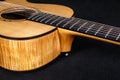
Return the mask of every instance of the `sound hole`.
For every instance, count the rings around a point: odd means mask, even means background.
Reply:
[[[31,13],[35,13],[35,11],[27,9],[20,9],[16,10],[10,10],[6,11],[1,14],[1,17],[8,20],[18,20],[25,19],[31,15],[33,14]]]
[[[23,16],[15,13],[15,12],[13,13],[3,13],[1,16],[6,19],[16,20],[25,19],[25,16]]]

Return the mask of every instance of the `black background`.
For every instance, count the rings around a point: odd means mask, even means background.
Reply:
[[[0,80],[119,80],[120,78],[120,46],[115,45],[106,43],[103,42],[90,39],[81,37],[75,37],[75,39],[73,43],[72,50],[69,54],[70,55],[66,57],[63,55],[61,55],[55,60],[49,64],[41,68],[35,70],[24,72],[15,72],[0,68]],[[116,26],[120,26],[120,1],[118,0],[28,0],[32,2],[45,3],[52,3],[65,5],[71,7],[75,12],[74,16],[81,18],[99,22]]]

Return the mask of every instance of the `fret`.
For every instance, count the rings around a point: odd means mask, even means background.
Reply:
[[[79,20],[75,18],[67,18],[66,20],[62,22],[59,26],[61,26],[61,29],[63,27],[65,29],[69,29],[69,27],[75,23],[75,22]],[[78,28],[77,25],[76,27]],[[72,20],[72,21],[71,22],[71,20]],[[70,21],[70,22],[69,23],[69,21]],[[67,23],[67,24],[66,25],[66,23]]]
[[[40,22],[42,22],[47,19],[51,17],[51,16],[55,16],[53,15],[49,14],[51,15],[45,16],[46,17],[40,20]]]
[[[86,22],[82,24],[77,30],[78,31],[88,23],[89,22]]]
[[[63,18],[59,16],[59,17],[50,23],[50,25],[51,25],[61,18]]]
[[[53,19],[59,16],[54,16],[52,17],[46,21],[44,22],[47,23]]]
[[[89,33],[88,32],[91,28],[95,26],[95,24],[92,24],[85,32],[85,33]]]
[[[31,19],[34,20],[39,17],[43,15],[44,15],[44,13],[42,14],[38,14]]]
[[[120,29],[116,27],[110,26],[110,27],[114,29],[110,32],[110,35],[116,36],[117,37],[119,35],[120,31]]]
[[[119,34],[116,38],[117,41],[120,37],[120,32]]]
[[[58,26],[63,22],[69,18],[65,18],[63,19],[56,24],[56,26]]]
[[[83,20],[83,19],[81,19],[80,24],[77,25],[77,26],[82,26],[85,22],[87,22],[87,24],[85,24],[86,25],[80,28],[80,30],[79,31],[83,33],[86,33],[88,29],[89,30],[90,27],[92,27],[91,25],[96,24],[92,22],[87,20]],[[91,34],[91,32],[93,33],[92,31],[90,31],[88,33]],[[94,27],[94,26],[93,27]],[[92,29],[92,28],[91,28]]]
[[[112,27],[108,26],[110,25],[105,25],[105,23],[103,27],[97,34],[97,36],[99,36],[105,38],[105,35],[106,37],[109,31]]]
[[[110,26],[112,29],[109,34],[109,36],[107,36],[107,38],[112,40],[116,40],[120,32],[120,29],[116,28],[118,27],[114,27]],[[110,30],[110,29],[109,28],[109,30]]]
[[[94,35],[97,35],[99,32],[103,27],[104,26],[101,26]]]
[[[29,20],[34,17],[37,16],[38,16],[38,14],[34,14],[29,17],[28,18]]]
[[[73,24],[68,28],[71,29],[81,21],[79,20]]]
[[[36,14],[34,14],[27,19],[31,20],[29,19],[34,20],[36,19],[36,18],[45,14],[46,13],[41,13],[43,12]]]
[[[45,14],[41,16],[34,20],[37,21],[38,21],[48,15],[50,14]]]
[[[106,39],[107,37],[113,28],[112,29],[111,27],[105,36]]]
[[[94,22],[90,21],[89,22],[90,26],[89,24],[88,27],[84,32],[86,32],[87,29],[90,28],[88,32],[87,33],[87,34],[94,35],[97,31],[102,25],[99,23]],[[92,25],[95,24],[92,28],[89,27]]]
[[[54,26],[70,30],[86,34],[93,35],[97,37],[109,39],[109,40],[120,41],[120,28],[115,27],[108,25],[103,24],[91,21],[77,18],[67,18],[59,16],[54,15],[41,12],[40,13],[34,14],[27,18],[29,20],[35,21],[43,23]]]
[[[65,23],[62,27],[64,27],[74,20],[76,19],[74,18],[71,19]]]

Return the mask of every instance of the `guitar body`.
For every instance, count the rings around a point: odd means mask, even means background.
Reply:
[[[10,70],[19,71],[23,71],[35,69],[40,67],[48,63],[54,59],[62,52],[70,51],[70,47],[71,43],[72,43],[73,37],[69,34],[68,33],[70,32],[65,32],[64,30],[55,28],[55,27],[30,21],[22,19],[14,20],[8,20],[1,17],[0,20],[0,66]],[[7,0],[4,2],[8,2],[17,4],[25,6],[34,8],[39,10],[58,15],[66,17],[70,17],[74,14],[73,13],[72,9],[68,8],[68,7],[56,5],[48,4],[38,4],[30,3],[24,0]],[[16,5],[9,5],[8,3],[0,2],[0,14],[2,14],[6,11],[10,9],[14,9],[15,8],[14,6]],[[65,43],[63,42],[66,42],[63,40],[68,40],[66,39],[71,40]],[[65,47],[68,46],[69,46],[69,47]],[[63,43],[64,45],[63,47]]]

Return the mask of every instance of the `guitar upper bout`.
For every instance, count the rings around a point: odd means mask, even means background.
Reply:
[[[71,17],[74,13],[72,9],[66,6],[53,4],[37,4],[28,2],[25,0],[6,0],[6,2],[14,3],[17,4],[30,7],[38,9],[42,11],[46,12],[57,15],[67,17]]]

